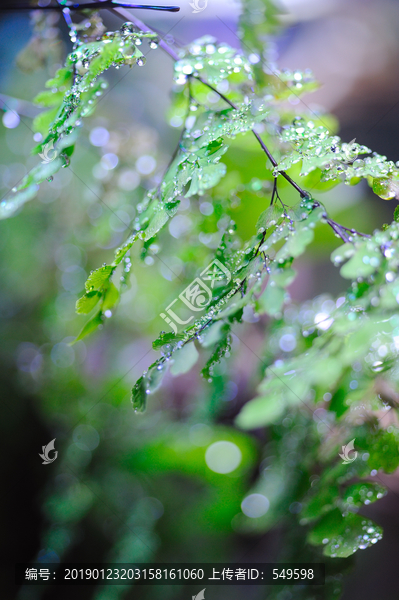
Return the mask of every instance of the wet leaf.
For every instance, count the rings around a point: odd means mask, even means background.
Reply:
[[[91,291],[93,292],[88,292],[78,299],[76,303],[76,312],[79,314],[88,314],[97,304],[102,296],[101,292],[95,291]]]
[[[173,376],[177,376],[186,373],[191,370],[191,369],[197,361],[199,357],[199,355],[194,343],[195,342],[190,342],[180,349],[177,349],[173,354],[171,368],[170,366],[170,371]]]
[[[119,292],[115,285],[111,282],[110,282],[104,294],[104,298],[102,304],[102,311],[104,312],[113,308],[117,303],[119,299]]]
[[[324,545],[324,549],[323,553],[327,556],[342,558],[346,558],[360,549],[364,549],[374,544],[382,538],[382,530],[372,521],[354,513],[349,513],[344,517],[339,509],[337,508],[325,514],[308,535],[308,542],[314,545]]]
[[[218,321],[205,330],[203,334],[203,340],[201,344],[204,348],[208,348],[214,345],[222,339],[224,330],[226,327],[222,321]]]
[[[380,499],[387,494],[387,490],[379,484],[372,482],[362,482],[351,485],[347,488],[343,496],[343,501],[347,503],[350,506],[358,506],[367,505]]]
[[[89,276],[85,284],[86,291],[100,290],[104,285],[108,283],[111,276],[115,268],[110,265],[106,265],[92,272]]]
[[[277,205],[270,206],[264,211],[260,215],[256,224],[256,229],[259,230],[260,228],[267,229],[277,224],[283,213],[283,210]]]

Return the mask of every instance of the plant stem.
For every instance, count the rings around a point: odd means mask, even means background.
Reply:
[[[126,9],[120,8],[116,8],[111,10],[115,13],[132,22],[144,32],[152,32],[152,30],[140,20],[130,14]],[[220,96],[219,97],[232,107],[232,108],[237,109],[236,105],[223,94],[199,76],[194,77]],[[275,168],[278,164],[261,138],[258,133],[252,130],[252,132],[270,161]],[[309,195],[294,181],[284,171],[280,171],[280,173],[297,191],[303,198]],[[175,61],[180,60],[176,53],[164,40],[160,39],[159,46]]]
[[[33,6],[29,4],[14,6],[10,4],[8,5],[1,5],[0,10],[8,11],[23,10],[63,10],[66,8],[73,10],[78,10],[80,11],[90,9],[112,9],[118,5],[110,0],[100,0],[100,1],[77,3],[70,5],[55,5]],[[177,6],[165,6],[143,5],[132,4],[126,7],[132,9],[142,9],[162,11],[173,12],[178,12],[181,8]]]
[[[353,234],[359,235],[359,236],[368,238],[372,237],[368,234],[366,234],[358,231],[353,228],[349,228],[344,226],[340,224],[337,224],[334,220],[334,223],[338,225],[340,228]]]
[[[147,33],[154,33],[149,27],[139,19],[129,13],[126,9],[120,8],[116,8],[110,10],[125,19],[130,21],[143,31]],[[353,229],[349,229],[340,225],[328,217],[326,221],[341,239],[346,242],[350,241],[349,235],[347,237],[346,231],[365,237],[370,237],[366,234],[363,234]],[[237,110],[237,106],[226,96],[220,92],[213,86],[199,76],[190,75],[189,78],[195,78],[215,93],[232,108]],[[257,140],[273,166],[275,167],[279,165],[264,142],[256,131],[252,129],[251,131]],[[300,195],[303,198],[309,197],[309,194],[304,190],[284,171],[278,171]],[[161,38],[158,45],[175,61],[179,60],[177,53]],[[192,91],[189,90],[190,96]],[[275,199],[273,195],[272,201]]]
[[[346,243],[351,241],[349,237],[340,227],[342,226],[340,226],[329,218],[326,218],[326,222],[330,225],[334,232]]]
[[[256,131],[252,129],[251,131],[259,143],[262,149],[265,153],[269,159],[274,168],[278,165],[278,164],[265,144],[259,135]],[[214,87],[199,76],[194,77],[217,94],[218,94],[220,98],[230,105],[232,108],[237,109],[237,106],[223,94],[221,93]],[[294,187],[303,198],[308,197],[307,192],[302,189],[285,171],[278,172]]]
[[[277,178],[275,178],[273,184],[273,188],[271,200],[270,205],[271,206],[273,205],[275,197],[277,193]]]

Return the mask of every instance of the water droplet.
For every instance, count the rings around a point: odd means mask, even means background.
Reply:
[[[136,31],[136,29],[135,25],[131,22],[126,22],[120,27],[120,31],[122,35],[128,35]],[[109,33],[105,34],[106,35],[110,34]]]

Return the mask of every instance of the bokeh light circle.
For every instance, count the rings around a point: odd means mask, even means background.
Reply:
[[[98,447],[100,441],[100,437],[98,431],[90,425],[82,424],[76,427],[73,433],[73,439],[78,448],[82,449],[80,450],[91,451]]]
[[[224,474],[232,472],[240,465],[242,458],[241,452],[237,445],[228,441],[219,441],[210,445],[207,449],[205,455],[205,460],[208,468],[217,473]]]
[[[241,505],[242,512],[247,516],[251,518],[258,518],[264,515],[268,510],[270,505],[269,501],[267,497],[263,495],[258,493],[248,495],[242,502]]]

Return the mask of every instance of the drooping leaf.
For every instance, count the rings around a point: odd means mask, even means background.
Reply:
[[[190,342],[181,348],[176,350],[173,354],[173,361],[170,368],[170,371],[173,376],[177,376],[186,373],[191,370],[191,369],[197,361],[199,357],[198,352],[195,347],[194,342]]]
[[[94,332],[97,328],[103,324],[103,317],[101,309],[96,315],[89,320],[82,329],[74,341],[75,342],[79,341],[83,339],[90,334]]]
[[[92,309],[96,306],[102,296],[100,292],[94,290],[85,294],[81,298],[77,300],[76,305],[76,312],[79,314],[86,314],[90,313]]]

